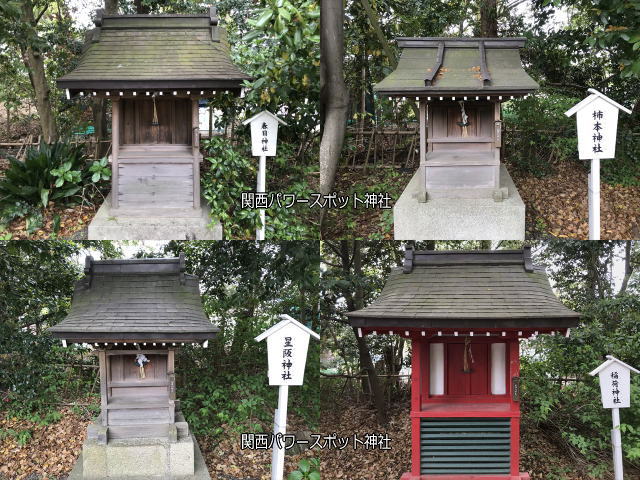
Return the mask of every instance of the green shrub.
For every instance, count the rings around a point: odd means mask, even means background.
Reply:
[[[218,137],[214,137],[203,142],[203,146],[206,152],[206,160],[210,165],[202,179],[202,193],[211,208],[212,215],[220,221],[226,236],[249,236],[259,223],[259,215],[258,210],[240,209],[240,204],[242,192],[255,190],[256,172],[255,164],[250,155],[246,144],[235,147],[228,140]]]
[[[0,409],[9,410],[12,414],[40,423],[50,423],[55,420],[54,405],[66,396],[77,396],[89,390],[92,379],[89,371],[86,376],[77,375],[59,366],[65,363],[73,363],[70,359],[75,355],[74,350],[61,347],[58,342],[46,334],[36,335],[28,331],[17,331],[8,325],[0,322],[0,363],[0,371],[4,372],[0,379]]]
[[[626,186],[636,186],[640,185],[640,125],[633,126],[619,119],[616,152],[615,159],[606,159],[601,162],[601,169],[603,181],[610,184],[618,184]],[[622,117],[627,115],[621,112]]]
[[[259,209],[241,208],[242,192],[254,192],[256,188],[258,159],[251,156],[250,143],[242,142],[234,145],[227,139],[217,137],[203,141],[203,146],[206,152],[206,159],[211,165],[202,178],[202,192],[212,211],[212,216],[220,220],[227,238],[252,238],[260,222]],[[292,193],[298,198],[309,198],[311,190],[306,178],[315,167],[295,165],[292,161],[295,156],[295,146],[281,142],[278,147],[278,156],[268,158],[267,169],[267,191]],[[285,198],[280,207],[275,200],[271,207],[266,210],[266,238],[277,238],[282,240],[308,238],[310,234],[310,223],[304,214],[316,215],[317,209],[313,210],[303,204],[290,208],[284,208]]]
[[[524,99],[518,99],[506,103],[503,112],[505,130],[504,143],[505,159],[522,172],[540,177],[553,173],[553,164],[564,161],[572,161],[579,162],[588,170],[588,161],[578,160],[576,122],[575,117],[566,117],[563,113],[582,99],[546,92],[537,94]],[[601,161],[602,180],[610,184],[618,184],[628,186],[640,185],[640,128],[621,120],[618,125],[616,158]]]
[[[82,146],[61,142],[50,144],[43,142],[38,147],[27,150],[24,163],[9,156],[10,166],[0,184],[0,222],[5,224],[16,218],[27,216],[27,230],[33,230],[42,223],[41,210],[46,209],[51,201],[65,204],[87,200],[88,194],[86,187],[110,177],[110,171],[105,158],[96,162],[88,168]]]
[[[320,480],[320,460],[315,458],[309,460],[305,459],[300,460],[298,464],[298,468],[290,473],[287,478],[287,480]]]
[[[257,432],[262,431],[261,424],[270,422],[277,396],[277,389],[269,386],[265,375],[224,373],[219,375],[200,377],[199,382],[191,381],[188,389],[179,390],[179,396],[185,416],[195,433],[215,436],[223,432],[226,427],[239,432],[247,430]]]
[[[19,446],[23,447],[28,443],[32,436],[32,431],[29,429],[24,430],[6,429],[0,429],[0,441],[4,440],[3,439],[11,437],[11,438],[15,439]]]
[[[541,93],[525,98],[513,100],[505,104],[504,113],[504,126],[507,132],[504,138],[504,158],[521,171],[541,177],[552,173],[554,163],[573,159],[577,159],[577,143],[575,119],[566,117],[563,113],[577,103],[580,99],[553,93]]]
[[[585,320],[583,326],[571,330],[571,337],[544,335],[528,343],[525,349],[521,365],[523,422],[531,422],[555,433],[556,438],[561,438],[567,447],[587,459],[596,478],[608,469],[610,442],[611,418],[610,411],[601,407],[598,379],[587,374],[601,363],[605,354],[611,354],[632,365],[640,364],[640,351],[637,347],[637,339],[640,335],[640,300],[634,295],[599,301],[584,310]],[[637,465],[640,457],[640,405],[632,403],[630,408],[621,410],[621,429],[624,433],[623,448],[626,460]],[[637,397],[640,393],[640,382],[633,376],[630,395]],[[569,379],[564,384],[558,379]]]

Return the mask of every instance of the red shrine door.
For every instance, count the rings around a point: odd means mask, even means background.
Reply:
[[[485,343],[473,343],[468,345],[466,355],[465,352],[465,342],[459,343],[448,343],[446,346],[446,378],[445,391],[447,395],[458,395],[462,396],[475,395],[486,395],[490,394],[490,363],[488,354],[489,344]],[[465,368],[465,354],[467,358],[466,371]]]

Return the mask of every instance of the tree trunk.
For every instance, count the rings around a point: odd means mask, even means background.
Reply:
[[[232,342],[229,351],[229,358],[239,359],[246,346],[246,340],[252,337],[248,334],[249,330],[249,322],[245,321],[240,321],[235,324]],[[242,311],[242,318],[246,319],[253,318],[255,314],[255,306],[251,305]]]
[[[343,69],[344,51],[344,9],[342,0],[322,0],[321,5],[321,52],[322,60],[320,93],[321,109],[324,118],[319,156],[320,166],[320,193],[330,194],[334,186],[336,172],[344,141],[348,111],[349,95],[344,79]],[[320,225],[322,229],[326,212],[323,208],[320,217]]]
[[[632,241],[629,240],[625,242],[625,271],[622,284],[620,290],[617,294],[620,296],[625,294],[628,287],[629,281],[634,270],[634,267],[632,263]]]
[[[366,370],[371,388],[371,392],[376,410],[376,416],[379,423],[384,425],[387,421],[387,414],[383,391],[380,384],[370,353],[366,340],[358,335],[357,329],[353,328],[358,347],[360,365],[362,369]],[[356,279],[362,277],[362,254],[361,249],[362,245],[360,240],[353,240],[353,257],[352,261],[353,275]],[[361,286],[356,286],[352,299],[351,299],[353,310],[358,310],[364,308],[364,298]],[[346,267],[345,273],[349,274],[349,245],[348,241],[342,240],[341,245],[343,268]]]
[[[377,14],[370,5],[369,0],[361,0],[362,5],[368,18],[370,24],[389,61],[390,66],[394,71],[397,67],[397,61],[395,54],[383,32],[381,27],[379,18]]]
[[[490,38],[497,37],[497,0],[480,0],[480,37]]]
[[[26,44],[21,46],[21,51],[24,65],[27,69],[30,81],[35,93],[35,99],[36,109],[39,116],[43,139],[49,143],[57,141],[57,131],[55,119],[50,98],[50,91],[46,76],[44,64],[44,58],[41,53],[33,49],[28,40]],[[35,29],[36,23],[31,0],[23,0],[21,4],[22,14],[22,20]]]

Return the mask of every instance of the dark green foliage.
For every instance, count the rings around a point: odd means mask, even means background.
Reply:
[[[0,408],[22,416],[37,414],[53,420],[46,416],[62,399],[88,393],[94,378],[94,369],[74,369],[71,364],[91,363],[92,360],[83,358],[83,349],[63,348],[46,333],[46,327],[58,323],[65,315],[69,307],[74,284],[81,271],[75,259],[83,248],[91,248],[111,256],[117,255],[118,251],[106,242],[87,242],[83,244],[59,241],[12,241],[0,243],[0,373]]]
[[[259,211],[255,209],[241,208],[242,192],[254,192],[256,188],[258,159],[251,156],[251,146],[248,138],[235,144],[222,137],[215,137],[203,142],[210,168],[202,176],[202,193],[212,210],[212,215],[221,221],[226,236],[230,238],[250,238],[254,236],[256,228],[260,224]],[[288,194],[294,194],[299,198],[309,198],[311,189],[305,178],[314,167],[292,163],[296,147],[292,144],[280,142],[276,157],[267,158],[267,191],[273,192],[282,191]],[[283,207],[286,202],[282,199],[281,206],[274,202],[271,208],[267,209],[267,218],[266,239],[275,238],[282,240],[307,238],[315,236],[306,217],[315,212],[304,205],[287,208]]]
[[[97,162],[98,166],[87,167],[82,146],[63,142],[48,144],[43,141],[38,148],[30,148],[27,152],[23,162],[9,156],[10,167],[5,173],[5,178],[0,181],[0,223],[6,223],[12,219],[30,213],[37,215],[38,210],[49,206],[49,202],[66,203],[88,200],[90,192],[86,188],[111,175],[108,167]],[[93,177],[99,174],[94,182]]]
[[[587,170],[589,161],[578,160],[576,122],[575,117],[566,117],[563,113],[580,101],[581,97],[565,94],[554,91],[534,95],[527,98],[514,100],[506,103],[503,110],[504,125],[506,130],[504,137],[504,158],[520,171],[540,177],[554,173],[554,165],[566,161],[580,162]],[[601,164],[603,181],[611,184],[634,185],[640,184],[640,130],[627,120],[627,115],[622,111],[619,119],[616,158],[603,160]]]
[[[181,399],[186,418],[194,432],[198,434],[217,435],[223,432],[226,427],[239,431],[263,432],[263,425],[268,425],[273,407],[277,402],[277,389],[270,387],[266,381],[266,361],[261,371],[235,374],[222,371],[219,375],[212,375],[210,362],[196,362],[203,359],[203,352],[184,352],[179,356],[178,369],[183,370],[182,377],[189,387],[184,389],[178,388],[178,395]],[[194,363],[200,363],[204,368],[198,368]]]
[[[243,65],[246,72],[256,79],[252,82],[248,82],[249,89],[244,101],[252,115],[265,108],[273,113],[280,112],[288,126],[282,127],[279,136],[286,141],[305,145],[313,142],[317,134],[316,128],[319,121],[318,105],[320,76],[319,20],[320,12],[319,4],[316,0],[274,1],[256,2],[247,24],[251,30],[236,44],[232,55],[239,65]],[[246,10],[241,16],[247,16]]]
[[[287,480],[320,480],[320,460],[316,458],[309,459],[302,459],[298,464],[298,468],[287,475]]]
[[[640,185],[640,125],[635,125],[627,121],[626,113],[620,113],[616,150],[616,159],[602,160],[601,165],[602,180],[610,184],[620,184],[626,186],[635,186]]]
[[[541,177],[552,173],[554,163],[577,159],[577,144],[575,119],[566,117],[563,113],[581,99],[558,94],[541,94],[530,96],[524,99],[518,99],[508,102],[504,109],[504,126],[507,131],[505,136],[504,155],[506,160],[522,171]]]
[[[2,323],[0,327],[0,349],[3,353],[0,357],[0,370],[4,373],[0,382],[0,396],[3,408],[15,415],[26,416],[36,412],[50,412],[61,398],[75,397],[87,394],[93,380],[92,376],[71,374],[65,368],[61,368],[60,364],[71,363],[77,354],[61,347],[58,341],[45,334],[35,335],[29,331],[15,331],[10,325]]]
[[[266,343],[253,340],[257,335],[276,322],[278,313],[287,313],[312,328],[316,328],[317,305],[313,299],[317,298],[319,250],[317,242],[283,242],[278,244],[244,241],[224,241],[220,242],[170,242],[164,253],[172,256],[184,251],[187,261],[187,269],[200,277],[204,309],[220,329],[218,337],[209,343],[209,349],[182,348],[177,359],[178,385],[178,396],[183,402],[183,410],[195,431],[217,434],[226,429],[260,431],[272,423],[273,411],[277,403],[277,388],[268,386]],[[318,385],[319,343],[312,340],[309,349],[304,385],[291,389],[289,409],[311,426],[317,425],[319,409]]]
[[[202,177],[202,193],[212,210],[212,215],[221,222],[226,235],[231,237],[249,235],[259,222],[259,216],[256,210],[240,209],[240,201],[242,192],[255,190],[254,184],[256,176],[256,166],[247,153],[247,145],[234,146],[224,138],[216,137],[203,141],[203,146],[206,152],[206,160],[209,164],[209,167]]]
[[[640,334],[640,299],[636,296],[624,296],[601,301],[582,311],[586,318],[583,326],[572,331],[570,338],[542,336],[523,348],[527,354],[523,356],[521,370],[524,414],[522,419],[535,423],[560,434],[568,446],[582,455],[591,463],[594,474],[602,474],[610,468],[609,459],[611,419],[610,410],[601,408],[598,378],[591,377],[587,373],[604,361],[604,355],[611,354],[631,365],[640,365],[640,350],[637,345]],[[623,448],[626,459],[640,466],[640,404],[632,402],[631,407],[620,411],[623,434]],[[640,382],[637,376],[632,376],[632,399],[640,396]]]
[[[629,263],[637,268],[629,273],[629,280],[625,291],[615,290],[622,288],[614,279],[618,274],[614,265],[620,262],[619,257],[626,255],[623,242],[554,241],[539,245],[535,261],[547,264],[549,274],[565,304],[582,313],[584,317],[580,327],[572,330],[569,338],[544,335],[523,345],[522,363],[523,421],[533,422],[562,440],[566,447],[583,456],[589,463],[593,475],[598,479],[610,469],[610,438],[611,418],[609,410],[602,409],[598,380],[587,374],[605,360],[603,356],[610,354],[631,365],[640,365],[640,297],[638,293],[638,253],[636,245],[630,244]],[[628,461],[640,465],[640,404],[632,402],[631,408],[621,410],[624,452]],[[632,378],[632,398],[640,396],[640,383],[638,378]]]
[[[49,200],[53,200],[70,197],[80,190],[79,184],[81,179],[79,173],[83,168],[84,157],[81,147],[61,142],[57,142],[50,145],[42,141],[38,149],[32,148],[27,151],[24,162],[9,157],[10,167],[6,172],[6,177],[0,184],[0,204],[5,204],[12,201],[23,201],[34,206],[39,205],[46,208]],[[63,182],[57,185],[58,178],[62,178]],[[68,174],[65,179],[64,173]]]

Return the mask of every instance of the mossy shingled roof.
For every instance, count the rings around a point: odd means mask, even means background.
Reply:
[[[224,30],[216,25],[211,25],[209,15],[174,15],[158,16],[132,15],[128,16],[103,16],[99,27],[89,34],[88,44],[75,69],[57,80],[59,87],[72,89],[161,88],[240,88],[242,82],[251,78],[241,71],[231,60]]]
[[[412,96],[446,94],[464,94],[475,95],[490,94],[521,95],[534,91],[539,86],[523,69],[519,52],[519,48],[524,45],[524,39],[518,38],[490,39],[430,37],[432,38],[398,38],[398,44],[402,49],[397,68],[373,87],[378,94]],[[486,67],[491,79],[487,82],[483,82],[481,69],[482,57],[480,46],[481,41],[484,46]],[[425,85],[425,78],[436,68],[437,73],[431,85]],[[439,46],[443,43],[443,59],[441,67],[437,70]]]
[[[566,328],[576,326],[580,315],[564,306],[553,292],[544,269],[527,264],[522,251],[485,251],[481,252],[415,252],[414,263],[410,270],[398,268],[391,272],[380,295],[368,307],[347,314],[353,326],[360,327],[378,327],[503,328],[529,329],[534,328]]]
[[[198,341],[213,338],[218,330],[205,315],[200,297],[198,277],[184,273],[179,259],[145,259],[141,260],[117,260],[91,261],[84,277],[76,283],[70,311],[64,321],[49,329],[54,336],[70,340],[91,342],[96,341],[156,340]]]

